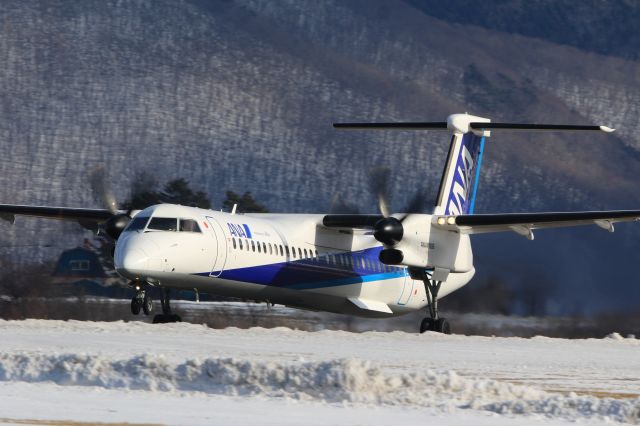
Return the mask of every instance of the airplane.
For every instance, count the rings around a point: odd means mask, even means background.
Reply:
[[[118,210],[112,201],[106,209],[94,209],[15,205],[0,205],[0,217],[14,222],[16,214],[74,221],[88,227],[98,227],[115,241],[114,262],[117,273],[127,279],[136,292],[131,302],[131,313],[151,315],[154,305],[149,288],[160,287],[162,313],[152,318],[155,323],[178,322],[181,318],[171,311],[170,289],[185,289],[306,309],[376,318],[388,318],[424,309],[427,313],[418,330],[451,333],[450,322],[439,316],[438,300],[467,284],[475,274],[470,235],[491,232],[512,232],[533,240],[535,231],[539,229],[593,224],[612,233],[615,222],[640,221],[640,210],[488,214],[473,214],[485,142],[493,131],[578,131],[611,133],[615,130],[605,126],[494,123],[489,119],[466,114],[451,114],[445,122],[403,123],[335,123],[334,128],[348,130],[424,130],[443,131],[451,134],[449,149],[433,213],[392,213],[384,195],[378,196],[380,214],[241,214],[235,210],[224,212],[170,204],[154,205],[139,211]]]

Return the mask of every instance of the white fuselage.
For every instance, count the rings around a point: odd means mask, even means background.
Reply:
[[[118,273],[129,279],[169,288],[192,289],[213,294],[262,301],[307,309],[374,317],[401,315],[425,307],[428,299],[422,281],[411,279],[405,266],[390,266],[382,264],[378,258],[382,245],[368,232],[362,230],[332,229],[322,226],[323,215],[301,214],[233,214],[176,205],[163,204],[147,208],[136,215],[139,230],[125,230],[117,241],[114,260]],[[440,291],[442,297],[463,286],[473,277],[475,271],[472,266],[468,270],[449,274]],[[182,230],[178,224],[171,229],[158,230],[154,218],[176,219],[198,224],[197,229]],[[145,218],[151,218],[145,226]]]

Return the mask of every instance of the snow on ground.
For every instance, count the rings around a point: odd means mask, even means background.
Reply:
[[[188,323],[157,325],[134,322],[72,322],[28,320],[24,321],[0,321],[0,425],[31,418],[34,425],[46,420],[60,420],[170,424],[356,424],[423,423],[430,420],[446,425],[469,424],[563,424],[574,421],[598,424],[604,421],[640,424],[640,340],[619,338],[576,340],[473,337],[426,334],[328,331],[308,332],[283,328],[213,329]]]

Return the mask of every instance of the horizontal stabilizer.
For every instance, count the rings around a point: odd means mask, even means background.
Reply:
[[[468,128],[475,130],[493,130],[516,131],[602,131],[608,133],[614,132],[616,130],[607,126],[595,125],[575,125],[553,124],[502,123],[478,122],[468,122]],[[452,130],[450,131],[460,130],[445,122],[388,122],[386,123],[334,123],[333,127],[337,129],[348,130]]]
[[[528,124],[506,123],[482,123],[470,122],[469,127],[476,130],[503,130],[526,131],[602,131],[610,133],[616,130],[606,126],[590,125],[569,125],[547,124]]]
[[[396,123],[334,123],[333,127],[337,129],[354,130],[390,130],[388,129],[397,130],[448,130],[447,122],[400,122]]]

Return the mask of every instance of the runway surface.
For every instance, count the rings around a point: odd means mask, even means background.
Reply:
[[[537,337],[526,339],[390,332],[298,331],[285,328],[213,329],[191,323],[155,325],[138,322],[75,322],[30,320],[22,321],[0,321],[0,424],[46,424],[50,421],[152,424],[322,424],[416,424],[431,420],[446,425],[469,424],[568,424],[577,420],[592,425],[605,421],[640,424],[640,340],[613,335],[604,339],[571,340]]]

